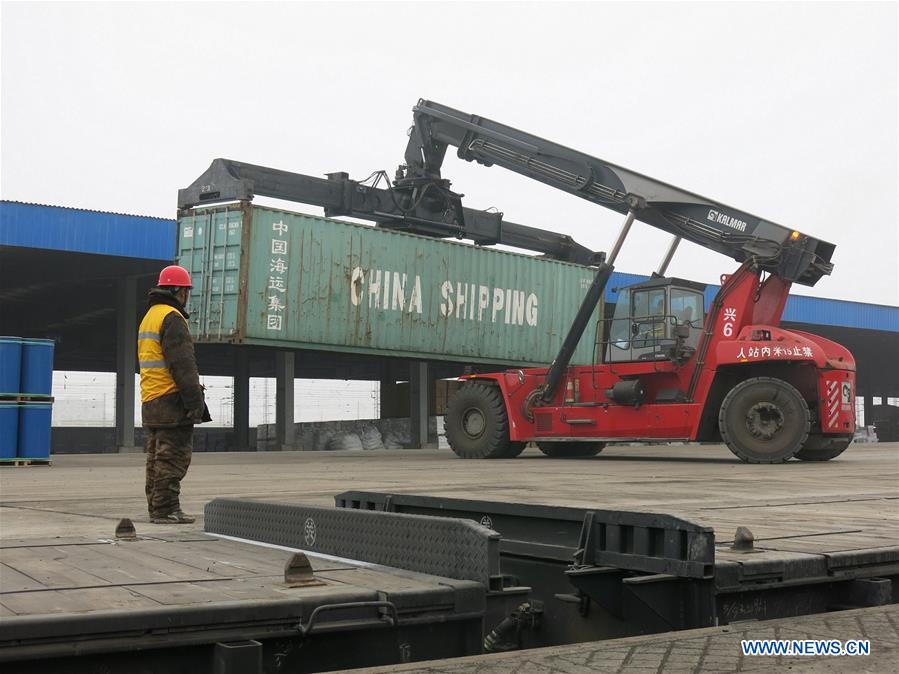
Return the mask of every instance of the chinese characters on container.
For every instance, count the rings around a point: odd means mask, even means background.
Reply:
[[[286,281],[285,275],[287,270],[288,242],[286,235],[288,231],[288,226],[280,220],[272,224],[272,229],[270,271],[266,293],[267,306],[266,325],[267,330],[282,331],[283,327],[283,315],[285,307]]]

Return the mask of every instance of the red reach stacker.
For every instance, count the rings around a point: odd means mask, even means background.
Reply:
[[[723,442],[744,462],[779,463],[792,458],[817,462],[834,458],[849,446],[855,429],[855,362],[847,348],[819,336],[779,327],[791,283],[813,285],[831,270],[834,245],[504,125],[428,101],[418,101],[399,188],[427,194],[442,189],[448,211],[458,199],[440,179],[439,170],[448,145],[456,146],[461,159],[502,167],[622,213],[626,218],[611,253],[595,258],[596,275],[555,361],[548,367],[472,375],[449,402],[445,418],[446,436],[454,452],[462,458],[512,458],[532,441],[549,457],[594,456],[609,442]],[[675,235],[652,279],[620,290],[612,319],[598,321],[594,366],[570,366],[571,357],[600,302],[615,259],[635,219]],[[741,263],[735,272],[721,277],[721,288],[706,312],[702,284],[663,276],[682,238],[727,255]]]

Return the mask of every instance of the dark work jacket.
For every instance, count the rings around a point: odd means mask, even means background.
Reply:
[[[193,343],[186,322],[188,315],[184,308],[169,291],[154,287],[148,294],[148,308],[158,304],[165,304],[176,308],[183,318],[172,312],[165,317],[160,328],[160,344],[167,367],[179,391],[142,403],[142,425],[151,428],[168,428],[191,425],[211,420],[200,383]]]

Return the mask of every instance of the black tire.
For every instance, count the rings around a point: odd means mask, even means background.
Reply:
[[[538,448],[546,455],[553,458],[582,457],[593,456],[599,454],[606,445],[602,442],[580,441],[565,441],[563,442],[536,442]]]
[[[832,436],[810,435],[802,449],[794,456],[798,459],[805,461],[828,461],[840,455],[849,445],[852,442],[853,436]]]
[[[729,392],[722,403],[719,414],[719,427],[722,437],[730,450],[744,462],[753,463],[779,463],[787,461],[801,450],[809,434],[810,422],[809,407],[795,387],[785,381],[769,377],[757,377],[741,382]]]
[[[501,392],[498,387],[475,382],[466,384],[455,393],[448,403],[444,420],[444,427],[447,439],[456,456],[467,459],[484,459],[513,458],[523,451],[525,443],[510,442],[508,418]]]
[[[520,455],[524,450],[528,442],[509,442],[509,449],[504,458],[514,458]]]

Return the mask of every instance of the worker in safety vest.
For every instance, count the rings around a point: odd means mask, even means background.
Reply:
[[[196,520],[182,512],[179,499],[180,484],[190,466],[194,424],[211,421],[200,382],[192,340],[188,328],[186,306],[192,286],[191,278],[186,269],[173,265],[161,270],[157,286],[149,291],[148,310],[140,325],[138,333],[138,351],[140,370],[143,425],[146,429],[146,495],[151,521],[155,523],[191,523]]]

